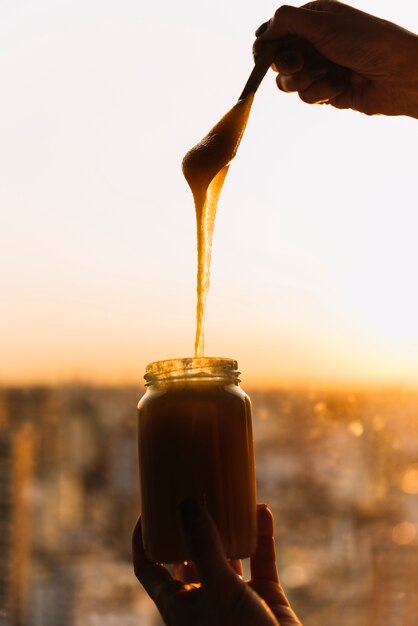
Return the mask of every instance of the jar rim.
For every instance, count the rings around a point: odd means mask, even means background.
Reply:
[[[145,380],[149,383],[165,380],[199,378],[224,378],[224,377],[237,379],[240,373],[238,370],[238,364],[235,359],[220,357],[188,357],[184,358],[170,359],[152,362],[146,366]]]

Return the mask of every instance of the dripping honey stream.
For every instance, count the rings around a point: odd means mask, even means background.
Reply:
[[[183,160],[183,173],[191,189],[195,203],[197,227],[197,254],[198,258],[197,279],[197,307],[196,316],[195,357],[204,357],[204,326],[206,303],[210,280],[210,268],[212,239],[218,201],[230,163],[235,156],[247,124],[256,91],[273,60],[278,46],[274,41],[266,44],[254,67],[238,101],[209,132],[206,136],[187,153]]]

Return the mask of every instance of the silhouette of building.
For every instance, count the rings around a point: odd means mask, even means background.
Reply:
[[[2,399],[2,416],[0,428],[0,551],[2,555],[0,574],[0,604],[2,608],[4,622],[13,626],[25,626],[25,617],[29,587],[29,577],[31,546],[30,488],[33,480],[34,462],[34,427],[21,412],[16,411],[17,392],[12,392]]]

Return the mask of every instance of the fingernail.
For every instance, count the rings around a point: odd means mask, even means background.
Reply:
[[[201,511],[200,506],[197,501],[192,498],[187,498],[180,502],[179,507],[179,511],[181,522],[183,527],[186,532],[192,531],[196,526],[201,518]]]
[[[266,509],[264,510],[268,509],[268,505],[265,503],[258,503],[257,505],[257,509]]]
[[[258,37],[262,35],[267,29],[269,25],[270,21],[269,19],[268,21],[259,26],[255,32],[255,36]]]

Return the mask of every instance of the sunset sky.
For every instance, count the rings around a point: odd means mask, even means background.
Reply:
[[[146,2],[142,0],[4,0],[0,6],[0,240],[1,288],[0,384],[83,380],[139,384],[148,361],[192,355],[195,329],[195,221],[192,197],[181,172],[181,158],[235,102],[252,67],[251,48],[256,27],[271,16],[279,4],[271,1],[244,2],[219,0]],[[296,96],[278,92],[271,71],[258,91],[244,139],[226,180],[215,227],[211,283],[206,320],[206,355],[238,358],[245,385],[318,384],[418,384],[418,215],[417,166],[418,122],[412,119],[375,117],[304,104]],[[351,4],[418,32],[418,6],[408,0],[359,0]]]

